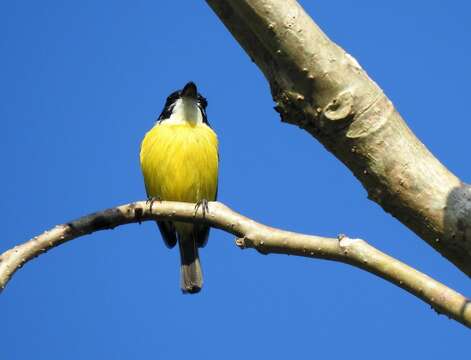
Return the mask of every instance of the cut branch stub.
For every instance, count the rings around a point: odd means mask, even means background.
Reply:
[[[340,130],[348,126],[353,118],[354,104],[354,99],[352,94],[349,90],[341,93],[330,102],[328,104],[322,111],[319,123],[322,131],[326,133],[335,132]]]

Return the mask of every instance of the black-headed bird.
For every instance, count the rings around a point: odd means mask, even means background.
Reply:
[[[188,202],[206,206],[208,201],[216,201],[218,182],[218,142],[216,134],[209,125],[206,114],[207,100],[197,92],[197,86],[192,82],[188,82],[182,90],[173,92],[167,99],[163,110],[154,126],[145,136],[142,142],[140,154],[140,161],[148,199]],[[180,251],[181,265],[181,288],[184,293],[196,293],[201,290],[203,282],[202,272],[198,253],[198,249],[206,244],[209,233],[208,225],[186,223],[174,221],[158,221],[158,226],[165,244],[170,248],[174,247],[178,241]]]

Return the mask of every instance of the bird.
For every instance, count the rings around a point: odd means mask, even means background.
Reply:
[[[208,202],[217,200],[219,159],[218,146],[218,138],[208,122],[206,111],[208,102],[198,91],[195,83],[190,81],[182,89],[173,92],[167,97],[163,110],[152,128],[146,133],[141,144],[140,155],[140,163],[147,195],[150,201],[175,201],[195,203],[195,212],[201,205],[204,213],[208,208]],[[166,247],[173,248],[178,242],[181,262],[180,273],[180,285],[183,293],[194,294],[199,292],[203,285],[203,276],[199,256],[198,249],[206,245],[210,229],[208,225],[188,223],[173,221],[156,221]]]

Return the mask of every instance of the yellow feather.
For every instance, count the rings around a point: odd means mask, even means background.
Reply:
[[[217,190],[218,174],[218,143],[217,136],[211,128],[204,124],[196,124],[188,122],[176,124],[164,121],[155,125],[146,135],[142,142],[140,156],[141,167],[148,196],[170,201],[195,202],[205,199],[209,201],[215,200]]]

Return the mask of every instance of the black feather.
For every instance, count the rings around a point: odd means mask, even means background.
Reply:
[[[195,224],[194,229],[194,235],[195,241],[198,247],[202,248],[202,247],[206,246],[209,236],[210,229],[211,228],[206,225]],[[215,196],[214,201],[217,201],[218,191],[218,184],[216,187],[216,192]],[[219,153],[218,155],[218,161],[219,159]]]
[[[198,247],[204,247],[207,243],[209,235],[210,229],[211,228],[205,225],[194,225],[193,232],[195,241]]]
[[[178,90],[171,93],[167,98],[163,109],[161,113],[158,118],[159,121],[167,119],[171,116],[174,105],[177,100],[182,97],[182,90]],[[206,109],[208,105],[207,99],[198,92],[197,97],[198,105],[202,113],[203,117],[203,122],[209,126],[210,125],[207,119]]]
[[[168,248],[172,248],[176,245],[177,241],[177,237],[176,232],[174,226],[172,222],[164,221],[157,221],[157,224],[161,233],[164,242]]]
[[[177,238],[176,231],[172,222],[164,221],[156,221],[157,224],[164,242],[168,248],[172,248],[176,245],[177,241]],[[158,201],[158,200],[149,195],[149,192],[147,188],[147,185],[145,184],[146,191],[149,201]]]
[[[171,115],[174,104],[181,96],[181,91],[174,91],[174,92],[170,94],[167,98],[166,102],[162,111],[158,119],[159,120],[169,119],[170,115]]]

